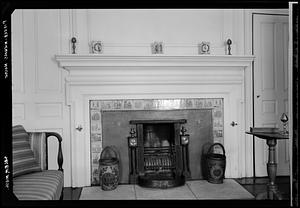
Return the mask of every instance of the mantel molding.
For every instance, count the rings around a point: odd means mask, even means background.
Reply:
[[[195,67],[199,66],[204,67],[224,67],[228,66],[241,67],[247,67],[251,64],[255,57],[251,55],[247,56],[223,55],[206,55],[184,56],[155,55],[149,56],[113,56],[94,54],[81,55],[79,54],[69,54],[67,55],[55,55],[55,59],[58,63],[60,67],[62,67],[67,70],[76,70],[81,69],[84,67],[94,68],[103,67],[139,67],[179,67],[188,66]]]

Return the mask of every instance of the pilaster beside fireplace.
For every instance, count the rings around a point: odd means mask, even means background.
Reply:
[[[71,149],[72,187],[91,186],[92,166],[91,154],[92,150],[90,137],[95,134],[90,123],[90,101],[95,100],[101,101],[112,100],[149,100],[204,99],[223,99],[223,143],[226,150],[226,177],[246,177],[252,175],[252,139],[244,133],[252,124],[252,67],[253,56],[239,56],[229,55],[217,56],[211,55],[177,56],[156,55],[152,56],[107,56],[100,54],[89,54],[85,55],[73,54],[71,55],[56,55],[55,57],[61,67],[65,68],[69,73],[66,77],[66,104],[70,106]],[[100,138],[98,151],[101,151],[106,138]],[[125,141],[131,128],[124,132]],[[99,157],[99,153],[93,153],[95,158]],[[97,136],[102,136],[100,129]],[[230,125],[234,121],[237,125]],[[181,118],[171,118],[176,120]],[[188,133],[192,136],[188,128]]]

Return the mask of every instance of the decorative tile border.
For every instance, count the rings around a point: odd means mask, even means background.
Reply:
[[[90,125],[91,133],[90,131],[91,139],[91,168],[92,172],[91,179],[92,185],[96,185],[99,184],[98,173],[98,162],[102,149],[102,134],[101,111],[107,111],[130,110],[173,110],[196,109],[212,109],[213,123],[213,136],[214,142],[218,142],[223,144],[224,140],[224,127],[223,129],[224,121],[223,98],[185,98],[181,99],[130,99],[108,100],[90,100]]]

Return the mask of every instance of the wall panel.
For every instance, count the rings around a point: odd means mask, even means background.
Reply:
[[[25,104],[23,103],[13,103],[12,109],[13,121],[21,120],[25,120]]]
[[[12,24],[12,39],[16,41],[12,41],[12,49],[14,52],[14,58],[12,62],[12,66],[15,70],[12,71],[13,87],[12,89],[14,93],[24,93],[25,88],[24,85],[24,42],[23,38],[24,34],[23,13],[24,12],[14,12],[12,16],[13,19],[16,24]]]
[[[13,34],[12,38],[13,46],[12,54],[13,60],[13,77],[12,79],[14,88],[13,95],[13,125],[20,124],[24,126],[27,131],[54,131],[60,133],[63,138],[62,151],[63,149],[64,162],[63,167],[65,175],[64,186],[69,187],[71,183],[70,158],[70,150],[69,145],[70,141],[69,124],[69,108],[65,103],[64,76],[68,73],[61,69],[53,58],[55,54],[64,53],[69,53],[69,46],[70,28],[69,21],[70,19],[69,10],[33,10],[27,9],[25,10],[15,10],[12,16]],[[49,169],[57,169],[57,142],[53,139],[49,139]]]
[[[62,111],[62,103],[36,103],[36,109],[37,117],[43,119],[61,119],[63,118]]]
[[[60,53],[61,43],[60,37],[61,31],[60,15],[59,10],[39,10],[35,12],[34,22],[35,24],[35,34],[36,52],[35,50],[36,62],[36,92],[40,93],[44,91],[57,92],[61,92],[61,69],[57,68],[57,64],[53,58],[52,58],[54,54]]]

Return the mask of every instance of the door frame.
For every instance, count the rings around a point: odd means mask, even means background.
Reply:
[[[249,54],[253,55],[253,19],[255,14],[266,15],[289,15],[289,10],[287,9],[245,9],[244,12],[244,16],[245,20],[244,21],[245,25],[244,30],[244,39],[245,41],[244,54]],[[255,178],[255,144],[254,146],[255,139],[253,135],[252,138],[252,148],[248,148],[246,153],[244,154],[248,155],[252,155],[252,161],[251,159],[252,164],[248,164],[247,166],[246,175],[250,175]],[[252,94],[252,115],[253,113],[251,120],[252,125],[254,126],[254,63],[252,66],[252,76],[251,74],[252,80],[251,79],[252,85],[252,90],[251,88]],[[291,152],[291,149],[288,151]]]

